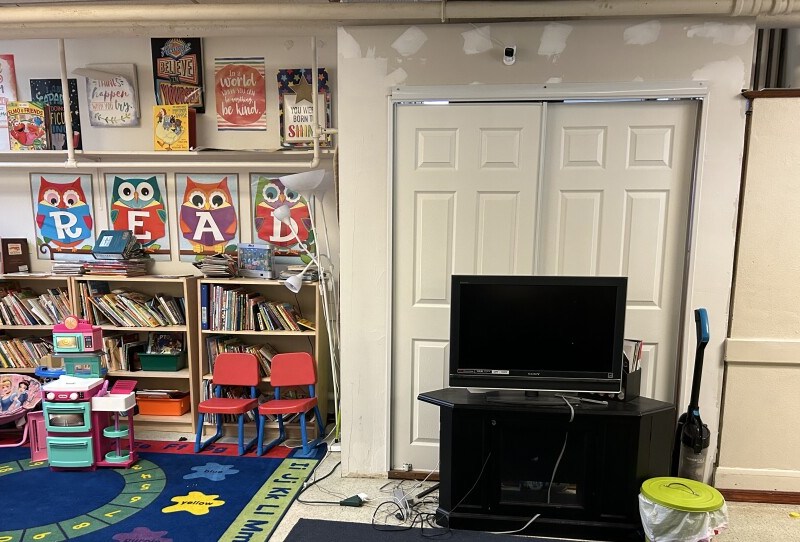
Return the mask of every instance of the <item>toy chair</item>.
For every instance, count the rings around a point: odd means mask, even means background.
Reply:
[[[0,444],[0,447],[13,447],[25,445],[28,440],[30,423],[27,416],[40,405],[42,399],[41,384],[38,380],[29,376],[20,374],[7,373],[0,375],[0,426],[14,423],[14,427],[0,430],[0,434],[9,431],[17,432],[22,428],[22,437],[18,442],[7,444]]]
[[[259,417],[258,446],[258,454],[261,455],[286,439],[286,432],[283,419],[283,415],[295,413],[299,414],[302,445],[302,453],[297,453],[296,457],[312,457],[314,449],[324,438],[324,428],[315,392],[316,376],[316,367],[312,356],[305,352],[275,354],[271,362],[271,383],[275,391],[275,399],[265,402],[258,407]],[[263,445],[264,427],[267,415],[277,415],[279,431],[279,436],[265,446]],[[309,397],[296,399],[281,399],[281,387],[288,386],[308,386]],[[313,411],[318,425],[318,437],[312,441],[308,441],[306,425],[306,413]]]
[[[245,353],[219,353],[216,358],[214,364],[212,381],[214,386],[214,397],[200,402],[198,406],[199,418],[195,443],[195,453],[199,452],[212,443],[218,440],[223,434],[224,415],[236,415],[238,419],[238,454],[242,455],[257,442],[255,436],[245,447],[244,442],[244,416],[248,411],[252,411],[256,420],[258,415],[257,408],[257,387],[260,382],[259,363],[257,359],[253,354]],[[205,414],[217,414],[216,433],[203,442],[201,441]],[[230,387],[249,387],[249,397],[234,398],[228,394]]]

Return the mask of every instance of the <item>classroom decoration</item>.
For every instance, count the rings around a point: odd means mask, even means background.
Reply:
[[[275,248],[274,257],[281,263],[287,263],[284,257],[296,258],[305,253],[299,248],[297,239],[292,233],[293,228],[301,242],[305,243],[310,251],[314,252],[315,236],[311,227],[310,206],[306,199],[296,192],[283,186],[279,174],[251,173],[250,183],[251,189],[253,239],[268,243]],[[284,206],[290,207],[291,227],[273,216],[274,210]]]
[[[314,111],[312,97],[314,86],[311,69],[280,69],[277,76],[278,84],[281,128],[281,145],[287,147],[312,147],[313,141]],[[323,129],[327,129],[331,122],[331,94],[328,84],[328,75],[325,68],[319,68],[316,83],[318,95],[317,104],[320,109],[319,122]],[[323,134],[319,140],[320,146],[329,148],[332,144],[331,134]]]
[[[176,174],[177,216],[180,228],[179,242],[181,261],[193,261],[209,254],[224,253],[235,254],[239,241],[238,218],[238,176],[234,174]]]
[[[114,230],[131,230],[146,252],[156,259],[169,259],[170,247],[169,224],[168,220],[166,178],[166,174],[134,174],[108,173],[105,177],[107,204],[109,212],[109,226]]]
[[[30,177],[33,200],[34,223],[37,252],[39,259],[81,259],[91,254],[95,241],[93,230],[94,225],[91,174],[66,174],[32,173]]]
[[[156,104],[161,105],[188,104],[198,113],[204,113],[203,60],[202,55],[201,38],[151,38],[151,52],[152,56]]]
[[[8,127],[6,113],[6,107],[9,102],[18,100],[14,57],[10,54],[0,54],[0,151],[6,150],[10,150],[10,147],[7,133]]]
[[[72,72],[86,77],[87,98],[90,124],[97,127],[127,127],[139,125],[141,113],[139,107],[136,64],[116,63],[109,64],[90,64],[83,68],[76,69]]]
[[[49,148],[56,150],[66,149],[66,123],[64,119],[64,103],[61,79],[53,78],[46,79],[30,79],[31,100],[42,104],[46,107],[51,106],[47,114]],[[74,148],[78,150],[82,149],[80,119],[77,84],[77,79],[69,78],[68,83]]]
[[[153,125],[154,151],[181,151],[190,150],[195,147],[195,111],[189,106],[185,104],[161,105],[153,106]]]
[[[266,130],[267,126],[266,115],[266,98],[264,57],[244,57],[240,58],[215,58],[215,89],[217,122],[218,130]]]

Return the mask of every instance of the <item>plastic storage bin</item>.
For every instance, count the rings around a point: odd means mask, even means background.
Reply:
[[[184,414],[190,410],[190,396],[187,396],[175,399],[142,397],[137,398],[137,402],[140,414],[145,415],[178,416]]]
[[[143,371],[176,371],[186,367],[186,351],[176,353],[140,353],[139,357]]]
[[[724,499],[720,492],[707,484],[693,480],[674,477],[660,477],[646,480],[642,485],[639,497],[639,510],[647,542],[708,542],[727,527],[727,510]]]

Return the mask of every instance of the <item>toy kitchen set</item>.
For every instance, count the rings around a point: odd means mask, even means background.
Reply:
[[[109,383],[104,377],[101,328],[71,316],[53,327],[54,357],[63,359],[63,368],[53,370],[62,373],[42,386],[44,422],[47,433],[46,442],[49,465],[55,469],[93,469],[97,467],[129,467],[138,459],[134,450],[133,412],[136,404],[134,389],[136,380],[118,380],[109,391]],[[127,425],[120,422],[121,415],[127,416]]]

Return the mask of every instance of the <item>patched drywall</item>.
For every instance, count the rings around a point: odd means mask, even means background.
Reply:
[[[687,313],[699,305],[708,309],[714,335],[706,351],[701,407],[714,436],[711,447],[715,451],[721,399],[724,338],[730,291],[744,126],[744,99],[739,95],[749,77],[754,31],[753,23],[730,25],[717,21],[672,18],[635,24],[630,21],[573,21],[461,25],[419,25],[427,40],[412,56],[399,58],[392,45],[409,27],[346,27],[339,30],[339,68],[340,171],[343,181],[341,189],[342,263],[342,367],[343,469],[345,473],[382,474],[389,468],[390,372],[390,296],[387,290],[391,273],[390,142],[388,130],[390,83],[398,80],[396,70],[403,69],[404,86],[437,85],[482,85],[604,83],[640,81],[645,85],[705,78],[711,91],[705,106],[707,125],[701,147],[698,207],[695,227],[697,242]],[[694,324],[689,315],[685,329],[684,363],[693,358]],[[517,56],[514,66],[503,65],[502,48],[516,44]],[[692,366],[684,367],[685,394],[681,399],[681,410],[686,408]],[[352,55],[357,48],[366,53]]]

